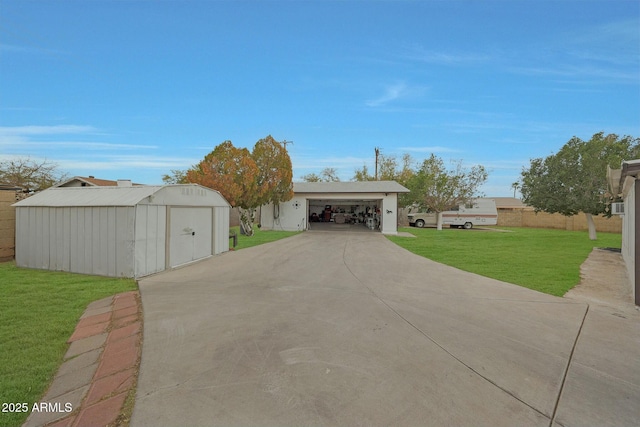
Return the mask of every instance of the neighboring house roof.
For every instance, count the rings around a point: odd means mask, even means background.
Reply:
[[[191,188],[202,190],[206,192],[216,193],[219,197],[221,206],[228,206],[227,202],[217,191],[195,184],[180,184],[176,185],[120,187],[100,187],[96,186],[80,187],[53,187],[49,188],[13,205],[17,207],[30,207],[34,206],[49,207],[78,207],[135,206],[148,197],[153,196],[164,188],[171,187]]]
[[[511,197],[486,197],[489,199],[493,199],[495,202],[498,209],[520,209],[528,207],[520,199]]]
[[[407,193],[411,191],[394,181],[363,181],[361,182],[297,182],[293,183],[293,187],[294,193]]]
[[[629,190],[629,180],[633,181],[633,177],[638,177],[640,174],[640,159],[633,159],[635,160],[623,161],[620,169],[613,169],[607,165],[607,180],[609,189],[614,196],[623,195],[624,198]]]
[[[632,160],[624,161],[622,163],[622,169],[624,175],[624,173],[631,174],[637,174],[640,170],[640,159],[636,159]]]
[[[23,188],[11,185],[0,184],[0,191],[23,191]]]
[[[81,184],[81,186],[117,186],[119,181],[95,178],[94,176],[85,177],[79,176],[75,176],[67,180],[56,184],[54,187],[67,187],[72,186],[77,183]],[[131,185],[143,185],[141,184],[135,184],[135,183]]]

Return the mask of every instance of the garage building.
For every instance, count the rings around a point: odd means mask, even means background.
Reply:
[[[51,188],[16,203],[16,265],[23,267],[117,277],[141,277],[229,250],[229,205],[219,192],[195,184],[156,186],[132,186],[126,185],[109,187],[69,187]]]
[[[366,228],[386,234],[397,234],[398,210],[398,194],[410,191],[395,181],[368,181],[364,182],[306,182],[293,184],[294,195],[292,199],[275,206],[271,204],[261,207],[260,219],[262,228],[266,230],[298,231],[319,229],[332,230],[350,230]]]

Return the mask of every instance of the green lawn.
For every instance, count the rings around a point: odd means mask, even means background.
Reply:
[[[519,285],[557,296],[562,296],[580,281],[579,268],[594,247],[621,247],[621,234],[598,233],[598,241],[589,241],[587,232],[525,228],[499,228],[508,232],[473,230],[445,229],[441,231],[431,228],[402,228],[398,230],[409,232],[417,236],[416,238],[388,236],[391,241],[421,256],[467,271]]]
[[[73,332],[80,317],[90,302],[121,292],[138,289],[133,279],[117,279],[66,273],[35,270],[17,268],[14,262],[0,263],[0,403],[27,403],[30,407],[41,398],[57,370],[68,347],[66,342]],[[28,414],[0,412],[0,426],[20,426]]]
[[[238,236],[238,244],[234,250],[238,250],[267,243],[289,237],[299,233],[300,232],[274,231],[264,231],[255,226],[254,227],[254,235],[250,237],[246,236],[240,234],[239,226],[229,228],[232,232],[234,229]],[[230,240],[230,247],[232,247],[232,240]]]

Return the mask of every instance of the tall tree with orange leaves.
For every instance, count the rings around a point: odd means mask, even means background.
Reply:
[[[191,168],[186,173],[186,181],[199,184],[219,191],[231,205],[239,209],[241,230],[246,235],[253,236],[253,224],[255,213],[257,207],[270,202],[277,203],[291,199],[293,195],[292,186],[292,170],[291,161],[285,147],[269,135],[256,143],[252,154],[248,149],[235,147],[230,140],[220,144],[199,163]]]
[[[277,204],[291,199],[293,195],[292,177],[293,177],[291,160],[284,145],[276,140],[270,135],[256,142],[252,152],[252,157],[256,164],[259,170],[257,182],[259,194],[258,206],[264,205],[268,203],[272,203]]]

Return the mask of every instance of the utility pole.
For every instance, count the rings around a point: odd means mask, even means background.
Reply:
[[[378,147],[375,147],[375,180],[378,181],[378,162],[380,150]]]
[[[286,151],[287,148],[287,144],[293,144],[293,141],[291,141],[283,140],[282,142]]]

